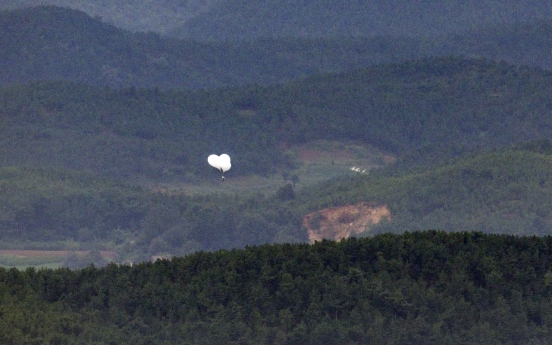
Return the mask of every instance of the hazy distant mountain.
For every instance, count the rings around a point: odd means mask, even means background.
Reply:
[[[175,36],[206,40],[229,40],[287,36],[300,37],[355,36],[427,36],[464,31],[489,25],[533,21],[537,19],[552,18],[552,3],[547,0],[529,0],[525,1],[507,0],[500,1],[490,0],[445,1],[427,0],[417,1],[395,0],[384,1],[376,0],[336,1],[318,0],[260,0],[256,1],[228,0],[222,2],[188,21],[179,29],[172,32]]]
[[[490,25],[524,22],[552,18],[552,3],[547,0],[482,0],[448,1],[426,0],[417,1],[399,0],[363,0],[341,1],[315,0],[259,0],[255,1],[235,0],[0,0],[0,9],[9,9],[47,4],[81,10],[94,17],[99,17],[106,22],[131,31],[152,31],[177,37],[184,37],[201,40],[249,39],[261,37],[279,37],[283,36],[302,37],[354,36],[425,36],[461,32]]]
[[[351,38],[268,38],[251,41],[209,43],[165,38],[157,34],[131,33],[91,17],[84,12],[52,6],[41,6],[27,9],[0,12],[0,85],[22,83],[37,80],[68,80],[92,85],[116,87],[205,88],[245,84],[268,84],[281,83],[315,74],[350,70],[387,62],[405,61],[422,57],[460,55],[472,57],[483,57],[552,69],[552,20],[544,20],[527,23],[491,26],[484,30],[472,30],[464,34],[422,38],[365,37]]]
[[[0,12],[0,85],[29,82],[35,80],[69,80],[93,85],[117,87],[205,88],[250,83],[262,84],[284,82],[301,77],[324,72],[347,70],[393,60],[420,57],[412,40],[396,40],[392,42],[379,38],[368,40],[267,40],[229,45],[224,43],[211,44],[164,38],[156,34],[131,33],[95,19],[80,11],[52,6],[41,6],[27,9]]]
[[[151,31],[163,34],[180,26],[186,21],[195,16],[205,11],[222,0],[0,0],[0,9],[12,9],[46,4],[80,10],[85,12],[91,16],[101,18],[106,22],[127,30],[134,31]]]

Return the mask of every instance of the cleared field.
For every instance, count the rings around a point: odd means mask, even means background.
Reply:
[[[73,254],[79,256],[84,256],[90,253],[90,251],[80,251],[58,250],[59,251],[51,250],[0,250],[0,255],[4,255],[23,258],[36,257],[64,257],[70,254]],[[112,251],[99,251],[102,257],[107,260],[111,260],[115,258],[116,253]]]
[[[12,249],[8,250],[0,250],[0,266],[9,268],[14,267],[18,269],[24,269],[28,267],[47,268],[59,268],[67,257],[73,255],[79,257],[84,257],[90,253],[90,251],[49,250],[29,250]],[[104,260],[109,262],[114,260],[116,256],[116,253],[112,251],[100,251],[100,254]]]

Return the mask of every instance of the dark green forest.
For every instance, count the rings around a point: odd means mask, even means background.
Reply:
[[[210,43],[166,38],[152,32],[142,33],[131,33],[91,17],[83,12],[51,6],[41,6],[22,10],[0,11],[0,85],[10,85],[34,81],[61,80],[83,83],[94,86],[158,88],[169,89],[198,89],[247,84],[274,84],[325,72],[349,70],[387,61],[413,58],[426,55],[413,40],[407,38],[390,40],[386,38],[306,39],[295,38],[263,39],[255,41]]]
[[[384,234],[369,238],[319,242],[313,245],[287,244],[255,246],[239,250],[196,253],[192,255],[131,266],[111,264],[102,268],[92,266],[79,270],[58,269],[52,270],[29,268],[23,271],[0,268],[0,342],[8,344],[351,344],[543,344],[551,341],[552,314],[550,308],[552,293],[552,241],[550,237],[518,237],[510,235],[490,235],[479,232],[461,232],[426,231],[404,233],[400,235]]]
[[[139,176],[158,181],[175,179],[193,181],[203,176],[205,157],[214,152],[226,152],[233,157],[234,175],[265,174],[293,167],[294,163],[282,148],[319,139],[332,140],[353,140],[396,155],[435,146],[493,147],[550,136],[552,125],[550,93],[552,77],[549,71],[482,60],[455,58],[432,58],[397,64],[388,64],[345,73],[322,75],[278,86],[264,86],[256,85],[200,91],[168,91],[132,88],[114,89],[100,88],[64,82],[45,82],[0,88],[1,146],[0,164],[5,167],[15,165],[64,168],[88,171],[110,177],[131,178]]]
[[[46,4],[69,8],[86,12],[90,16],[121,28],[135,32],[146,32],[150,31],[163,34],[209,8],[222,0],[165,0],[157,2],[134,0],[24,0],[11,0],[0,2],[0,9],[9,10],[40,6]]]
[[[552,13],[547,0],[526,0],[522,2],[503,2],[491,0],[466,0],[462,2],[447,1],[441,2],[432,1],[414,2],[403,0],[393,0],[385,3],[375,0],[359,0],[345,4],[336,2],[318,1],[263,0],[252,3],[232,0],[165,0],[158,2],[130,0],[11,0],[0,2],[0,9],[15,9],[49,4],[83,11],[92,17],[134,32],[154,32],[167,36],[183,37],[193,40],[232,40],[241,39],[250,40],[261,37],[317,37],[386,36],[391,37],[404,36],[427,37],[451,33],[461,34],[466,31],[482,29],[493,25],[534,22],[540,19],[551,19]]]

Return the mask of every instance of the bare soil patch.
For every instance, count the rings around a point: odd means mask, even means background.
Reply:
[[[387,206],[368,202],[363,202],[357,204],[327,208],[305,215],[303,219],[303,226],[307,228],[309,239],[311,243],[325,239],[338,240],[369,231],[370,225],[377,224],[384,219],[391,220],[391,215]]]

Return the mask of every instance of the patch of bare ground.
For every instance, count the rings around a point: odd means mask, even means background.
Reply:
[[[391,215],[387,206],[368,202],[363,202],[353,205],[333,207],[324,209],[305,215],[303,219],[303,226],[307,229],[309,239],[311,243],[325,239],[338,240],[369,231],[370,225],[378,224],[384,219],[391,220]]]

